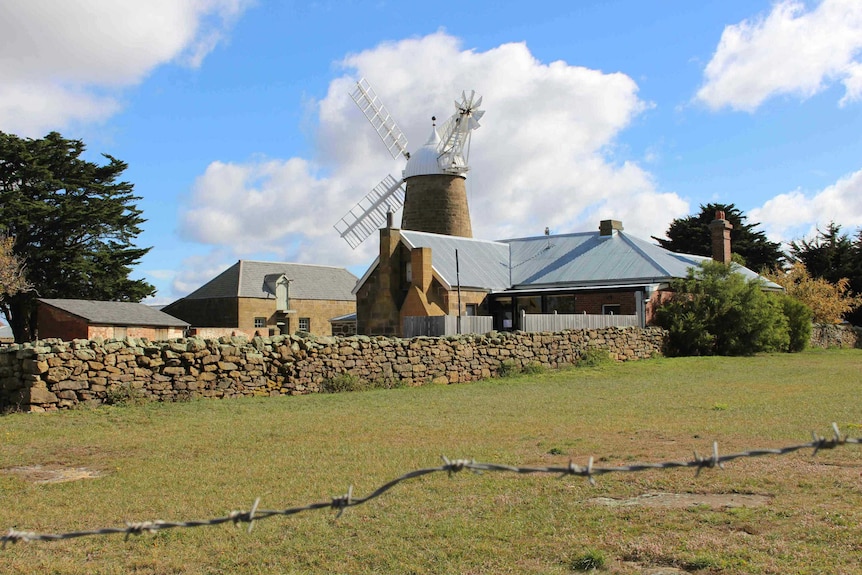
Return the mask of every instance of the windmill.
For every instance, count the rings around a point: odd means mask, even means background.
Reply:
[[[472,91],[462,93],[461,100],[455,102],[455,113],[446,121],[438,132],[436,125],[432,125],[432,133],[427,142],[412,154],[407,149],[407,140],[368,82],[363,78],[357,84],[351,97],[372,125],[394,159],[403,156],[407,161],[401,180],[388,175],[333,226],[348,243],[354,249],[386,223],[388,213],[404,208],[401,227],[405,229],[449,235],[471,237],[472,233],[464,183],[466,173],[469,169],[468,158],[472,131],[480,126],[479,121],[484,114],[479,108],[483,99]]]

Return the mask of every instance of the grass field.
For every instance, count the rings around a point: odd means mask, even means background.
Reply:
[[[524,466],[585,465],[591,455],[600,466],[691,459],[694,450],[707,456],[715,439],[723,453],[809,442],[812,430],[829,436],[833,420],[850,436],[862,437],[862,351],[831,350],[739,358],[660,359],[511,377],[476,383],[310,396],[109,407],[52,414],[0,415],[0,528],[52,533],[125,525],[126,521],[206,519],[249,508],[259,496],[261,509],[281,509],[330,500],[352,488],[360,497],[407,471],[441,465],[441,456]],[[437,473],[403,483],[379,498],[347,510],[338,519],[331,509],[257,521],[252,532],[227,525],[168,530],[126,538],[119,534],[61,541],[9,544],[0,553],[0,573],[268,574],[273,573],[573,573],[599,565],[605,573],[640,573],[650,566],[670,566],[698,573],[862,573],[862,446],[848,445],[832,450],[736,460],[721,470],[661,470],[600,476],[594,486],[583,478],[503,473]],[[678,507],[601,504],[599,498],[622,500],[656,492],[704,496],[762,495],[768,502],[763,506],[724,507],[707,503]],[[94,470],[100,478],[40,484],[34,465],[44,470]]]

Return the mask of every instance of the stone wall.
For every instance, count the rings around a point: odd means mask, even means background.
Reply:
[[[82,403],[101,404],[123,389],[156,400],[168,401],[196,397],[223,398],[266,395],[293,395],[319,392],[323,383],[345,373],[363,380],[403,385],[446,384],[473,381],[496,376],[504,363],[518,367],[534,363],[553,368],[574,364],[587,349],[605,349],[615,361],[643,359],[660,353],[665,333],[657,328],[610,328],[597,330],[574,330],[555,333],[529,333],[523,332],[408,339],[363,336],[304,338],[296,336],[254,337],[225,337],[207,340],[191,338],[162,342],[142,340],[46,340],[0,348],[0,408],[19,408],[26,411],[53,411]]]
[[[814,323],[810,340],[810,347],[825,348],[862,348],[862,328],[849,325],[815,324]]]

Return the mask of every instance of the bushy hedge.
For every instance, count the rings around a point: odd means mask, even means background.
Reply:
[[[697,269],[691,270],[686,278],[677,280],[672,284],[673,296],[656,311],[656,323],[668,331],[666,354],[673,356],[706,355],[749,355],[760,352],[775,351],[801,351],[807,343],[811,328],[811,313],[803,304],[780,293],[765,292],[761,281],[747,279],[741,274],[733,271],[732,266],[708,260]]]

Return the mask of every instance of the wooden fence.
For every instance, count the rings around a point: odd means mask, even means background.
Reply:
[[[458,316],[447,315],[445,316],[410,316],[404,318],[403,327],[403,338],[409,338],[420,336],[430,336],[435,337],[460,334],[484,334],[493,330],[493,318],[489,316],[460,316],[460,332],[458,326]]]
[[[557,332],[570,329],[598,329],[610,327],[620,327],[639,326],[638,315],[609,315],[587,314],[522,314],[521,321],[521,330],[529,332]]]

